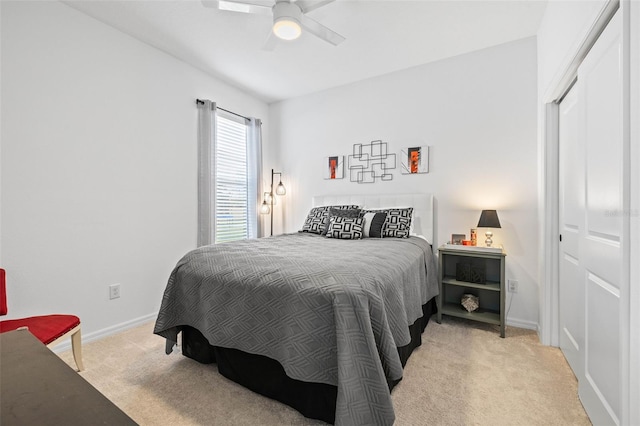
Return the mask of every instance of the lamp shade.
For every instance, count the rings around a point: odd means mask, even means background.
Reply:
[[[262,204],[260,210],[260,214],[269,214],[271,211],[269,204],[268,205],[265,199]]]
[[[482,227],[487,228],[501,228],[498,216],[496,210],[482,210],[480,218],[477,227],[480,228]]]

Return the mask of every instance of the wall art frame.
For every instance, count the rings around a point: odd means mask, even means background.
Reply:
[[[429,146],[415,146],[402,149],[400,154],[401,160],[401,165],[400,169],[402,174],[424,174],[429,172]]]
[[[344,155],[335,155],[333,156],[329,156],[324,158],[323,176],[325,180],[344,179]]]

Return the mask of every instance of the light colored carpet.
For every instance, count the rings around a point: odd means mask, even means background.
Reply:
[[[589,420],[577,396],[577,382],[559,349],[541,346],[534,331],[508,327],[506,339],[500,338],[496,327],[445,317],[442,324],[437,324],[434,317],[423,334],[423,345],[415,350],[406,367],[404,378],[392,393],[398,425],[590,425]],[[80,374],[137,422],[142,425],[314,425],[325,423],[305,418],[290,407],[253,393],[218,374],[216,365],[202,365],[179,354],[164,355],[164,339],[152,334],[153,322],[83,345],[85,371]],[[64,352],[59,356],[75,369],[71,352]]]

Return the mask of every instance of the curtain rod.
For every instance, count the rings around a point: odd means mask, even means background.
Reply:
[[[247,120],[249,120],[251,119],[247,117],[242,115],[228,110],[220,107],[216,106],[216,108],[226,112],[233,115],[243,118]],[[196,99],[196,103],[200,104],[204,104],[204,101],[199,99]]]

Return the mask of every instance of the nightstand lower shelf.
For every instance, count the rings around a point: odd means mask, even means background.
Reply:
[[[444,314],[461,318],[469,319],[482,322],[499,325],[501,324],[500,318],[500,314],[497,312],[481,308],[473,312],[469,312],[459,304],[449,303],[445,303],[442,309],[442,314]]]

